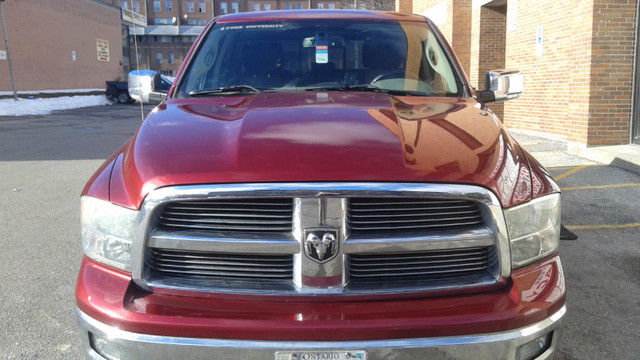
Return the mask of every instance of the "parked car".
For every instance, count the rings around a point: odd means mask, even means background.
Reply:
[[[105,96],[110,100],[116,101],[121,104],[133,102],[134,101],[131,97],[128,91],[128,85],[127,81],[105,81]]]
[[[422,16],[383,12],[329,11],[277,11],[229,14],[215,18],[196,41],[165,100],[143,121],[135,135],[104,163],[87,184],[81,196],[83,258],[76,289],[77,311],[85,352],[91,359],[369,359],[551,359],[560,342],[567,290],[558,253],[560,226],[560,190],[548,172],[508,134],[505,127],[484,103],[517,98],[524,88],[520,71],[491,71],[486,90],[474,91],[436,25]]]

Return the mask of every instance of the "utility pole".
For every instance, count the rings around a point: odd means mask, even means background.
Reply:
[[[7,35],[6,31],[4,18],[2,10],[2,3],[6,0],[0,0],[0,21],[2,24],[3,35],[5,40],[5,46],[9,68],[9,69],[11,80],[14,96],[14,100],[18,102],[18,98],[16,90],[15,84],[12,67],[8,41]]]

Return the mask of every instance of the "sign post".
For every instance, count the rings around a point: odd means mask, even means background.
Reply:
[[[5,25],[4,17],[2,11],[2,2],[4,2],[4,0],[0,0],[0,22],[2,25],[3,35],[5,40],[6,58],[8,61],[9,69],[11,80],[14,96],[14,101],[18,101],[17,91],[16,90],[12,67],[10,55],[9,51],[9,47],[7,35]]]

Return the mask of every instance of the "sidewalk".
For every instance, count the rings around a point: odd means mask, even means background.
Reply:
[[[577,166],[591,164],[604,164],[613,166],[634,172],[640,174],[640,145],[623,145],[591,147],[586,147],[579,144],[571,143],[559,137],[550,136],[546,137],[541,136],[541,134],[513,129],[509,129],[509,133],[528,151],[547,168],[572,166]]]

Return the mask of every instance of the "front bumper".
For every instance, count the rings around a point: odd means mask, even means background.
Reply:
[[[510,360],[517,359],[518,347],[551,334],[542,352],[526,359],[550,359],[561,337],[561,320],[565,312],[566,291],[561,263],[557,255],[548,259],[514,271],[502,288],[480,293],[435,296],[423,298],[359,299],[336,301],[333,297],[303,299],[254,297],[239,298],[209,294],[195,296],[149,293],[137,288],[128,274],[85,258],[80,271],[76,293],[79,322],[86,354],[89,359],[105,359],[95,350],[105,343],[112,355],[109,359],[259,359],[276,360],[276,352],[338,350],[366,350],[367,360],[390,359],[501,359]]]
[[[535,360],[550,359],[557,347],[561,336],[561,320],[566,311],[564,306],[550,317],[530,326],[505,332],[468,336],[367,341],[331,341],[321,342],[299,341],[262,341],[186,338],[139,334],[125,331],[103,324],[78,310],[77,312],[80,325],[83,344],[86,351],[87,358],[101,360],[105,359],[93,349],[93,343],[96,336],[108,340],[114,346],[121,359],[241,359],[245,360],[262,359],[276,359],[276,353],[284,351],[337,350],[366,350],[368,360],[400,359],[485,359],[489,360],[502,359],[507,360],[516,359],[516,354],[519,347],[545,335],[553,332],[551,343],[548,349]]]

